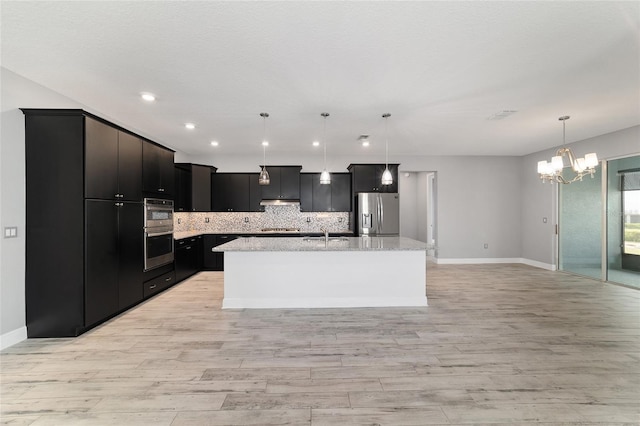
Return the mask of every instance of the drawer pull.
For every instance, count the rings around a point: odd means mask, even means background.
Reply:
[[[165,279],[165,282],[168,282],[172,280],[172,277],[169,277]]]
[[[151,290],[156,288],[158,286],[155,284],[151,284],[153,285],[150,285],[149,289],[151,289]]]

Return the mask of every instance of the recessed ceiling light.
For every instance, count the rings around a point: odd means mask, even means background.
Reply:
[[[320,142],[318,141],[313,141],[312,145],[315,147],[318,147],[320,144]]]
[[[269,142],[267,140],[263,140],[262,142],[262,146],[269,146]]]
[[[196,127],[194,123],[185,123],[184,127],[190,130],[196,129],[194,128]]]
[[[155,95],[152,94],[147,92],[144,92],[140,94],[142,99],[148,102],[152,102],[156,99]]]
[[[365,134],[358,136],[358,141],[360,141],[363,147],[368,147],[370,144],[369,139],[369,135],[363,135]]]
[[[216,147],[220,145],[219,144],[218,141],[211,141],[210,145],[211,143],[211,147],[212,146]]]

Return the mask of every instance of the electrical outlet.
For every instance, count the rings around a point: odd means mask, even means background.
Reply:
[[[338,219],[339,223],[342,223],[343,222],[343,218],[341,217],[339,218]]]
[[[484,249],[488,249],[488,245],[489,247],[488,243],[484,243]]]
[[[209,223],[210,221],[210,220],[207,216],[205,219],[205,223]]]
[[[17,238],[18,234],[18,228],[16,227],[5,227],[4,230],[4,238]]]
[[[543,217],[542,221],[546,224],[547,222],[547,217]]]
[[[249,223],[249,218],[247,217],[245,217],[244,220],[245,223]]]
[[[181,224],[181,220],[179,217],[177,220],[178,225],[179,224]]]
[[[306,220],[307,223],[310,223],[311,222],[311,218],[309,217],[307,217]]]

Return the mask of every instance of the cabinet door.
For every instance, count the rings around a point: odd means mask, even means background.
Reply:
[[[142,201],[142,142],[139,138],[124,132],[118,132],[118,192],[121,196],[120,199],[132,201]]]
[[[214,253],[211,249],[217,245],[216,236],[214,235],[203,235],[203,270],[218,270],[218,260],[219,256],[215,256],[219,253]]]
[[[334,183],[333,180],[333,176],[330,178],[332,179],[331,184],[320,184],[320,174],[313,174],[312,184],[313,200],[313,211],[320,212],[326,212],[331,211],[331,188]]]
[[[314,174],[308,173],[300,174],[300,210],[303,212],[309,212],[313,211],[313,178]]]
[[[347,173],[336,173],[331,175],[331,211],[338,212],[347,212],[351,211],[351,175]]]
[[[118,130],[105,124],[91,118],[85,116],[85,198],[102,199],[116,199],[116,194],[118,194]]]
[[[228,175],[227,185],[225,189],[227,202],[227,207],[229,211],[245,212],[249,210],[249,178],[248,174],[233,173]]]
[[[183,239],[185,240],[176,241],[175,256],[175,271],[176,281],[179,282],[185,279],[190,275],[190,258],[192,249],[188,242],[188,239]]]
[[[353,165],[351,169],[352,175],[353,193],[364,192],[376,192],[378,189],[380,181],[376,181],[376,170],[374,166],[364,165]]]
[[[154,194],[159,196],[172,195],[174,191],[174,173],[173,152],[149,142],[143,141],[143,190],[145,193]]]
[[[143,225],[143,216],[144,212],[142,203],[136,202],[124,202],[122,206],[118,209],[119,214],[118,218],[119,254],[118,298],[119,302],[118,306],[120,310],[127,308],[137,303],[143,299],[144,244]]]
[[[159,164],[160,172],[160,180],[162,192],[167,195],[173,195],[174,191],[174,153],[167,149],[161,148],[160,157],[159,155],[160,165]]]
[[[90,326],[104,319],[117,312],[119,304],[118,291],[119,248],[118,235],[118,211],[120,207],[116,206],[117,201],[95,200],[87,200],[86,208],[85,236],[86,240],[85,255],[86,262],[85,269],[85,325]]]
[[[228,178],[228,174],[218,173],[213,173],[211,176],[211,210],[214,212],[220,212],[227,211],[227,207],[226,193],[225,189],[227,186]]]
[[[300,199],[300,167],[294,166],[296,167],[280,167],[280,197],[284,199]]]
[[[181,167],[175,166],[175,176],[174,211],[181,212],[186,212],[191,211],[192,200],[191,197],[192,193],[191,188],[191,172]]]
[[[267,166],[266,169],[268,171],[270,178],[270,184],[261,186],[262,199],[276,199],[281,198],[281,193],[280,184],[281,186],[280,167],[271,167]]]
[[[162,149],[154,144],[144,141],[143,144],[143,191],[149,193],[156,193],[161,192],[161,175],[160,168]]]
[[[264,211],[264,208],[260,204],[262,200],[262,188],[259,184],[259,174],[255,173],[248,173],[249,185],[249,207],[248,211],[257,212]]]
[[[191,165],[192,207],[192,211],[201,212],[207,212],[211,211],[211,168],[209,167],[197,165]]]

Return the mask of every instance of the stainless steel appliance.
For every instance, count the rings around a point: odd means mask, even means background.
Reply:
[[[358,230],[358,235],[383,236],[399,236],[399,193],[357,193],[357,210],[358,218],[357,222]]]
[[[173,200],[168,200],[144,198],[144,247],[145,271],[173,262],[174,258],[173,225]]]

